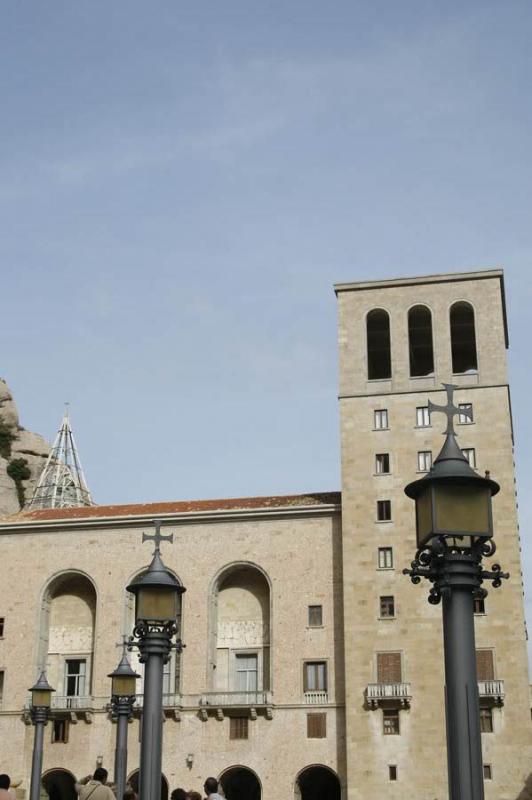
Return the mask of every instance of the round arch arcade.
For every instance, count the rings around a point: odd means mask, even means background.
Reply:
[[[260,782],[255,772],[248,768],[243,766],[233,766],[226,770],[220,777],[219,781],[226,800],[261,800],[262,796],[262,791]]]
[[[339,779],[336,773],[331,769],[322,765],[314,765],[304,768],[297,776],[294,795],[295,800],[341,800],[341,787]]]

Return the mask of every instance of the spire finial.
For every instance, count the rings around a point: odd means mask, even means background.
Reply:
[[[143,543],[146,541],[151,540],[155,541],[155,549],[153,555],[156,556],[160,556],[160,543],[164,540],[173,543],[173,534],[167,535],[162,535],[160,532],[161,523],[160,520],[154,520],[155,533],[154,535],[150,535],[143,533],[142,541]]]
[[[428,401],[428,409],[430,415],[434,411],[444,413],[447,419],[447,425],[446,430],[442,434],[455,436],[454,423],[454,417],[459,414],[466,416],[472,421],[472,414],[470,410],[466,408],[460,408],[455,405],[453,401],[453,394],[455,389],[460,388],[455,385],[442,383],[447,395],[447,403],[445,406],[432,403],[430,399]]]

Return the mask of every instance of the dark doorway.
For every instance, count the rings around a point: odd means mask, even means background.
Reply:
[[[138,796],[139,790],[139,770],[135,770],[129,777],[127,782],[135,792]],[[168,800],[169,789],[167,780],[163,774],[161,777],[161,800]]]
[[[297,782],[301,798],[301,800],[341,800],[341,789],[339,780],[335,773],[326,767],[318,766],[313,766],[306,769],[299,775]]]
[[[77,796],[74,785],[75,779],[71,773],[62,769],[53,769],[44,774],[42,780],[43,786],[49,797],[49,800],[76,800]]]
[[[223,774],[220,781],[224,793],[227,800],[261,800],[261,788],[257,776],[250,770],[243,767],[233,767]]]

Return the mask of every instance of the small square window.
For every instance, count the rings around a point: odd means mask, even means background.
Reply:
[[[480,727],[482,733],[493,733],[493,720],[492,709],[489,707],[480,707]]]
[[[377,503],[377,521],[391,521],[391,500],[378,500]]]
[[[392,781],[397,781],[397,765],[390,765],[388,766],[389,774],[389,780]]]
[[[307,738],[326,738],[326,713],[307,713]]]
[[[472,468],[476,468],[476,455],[475,448],[466,448],[462,449],[462,453]]]
[[[393,618],[395,615],[395,611],[394,596],[380,596],[380,618]]]
[[[380,454],[376,454],[375,459],[375,470],[376,474],[390,474],[390,459],[388,453],[382,453]]]
[[[52,743],[68,743],[69,725],[69,720],[65,719],[54,719],[52,726]]]
[[[377,430],[388,429],[388,413],[387,409],[374,410],[374,429]]]
[[[416,427],[427,427],[431,426],[430,412],[428,406],[421,407],[416,407]]]
[[[474,421],[473,412],[473,405],[470,403],[459,403],[458,407],[460,411],[459,416],[459,424],[470,424]]]
[[[5,619],[4,617],[0,617],[0,638],[3,638],[4,634],[5,623]]]
[[[484,780],[492,780],[492,768],[491,764],[484,764],[483,767],[483,774]]]
[[[230,739],[234,740],[237,739],[248,739],[248,717],[230,717]]]
[[[323,609],[322,605],[309,605],[308,608],[308,627],[322,627],[323,623]]]
[[[399,716],[399,709],[383,709],[383,731],[384,735],[397,735],[400,733]]]
[[[485,598],[483,597],[475,597],[474,600],[474,613],[477,614],[485,614]]]
[[[393,547],[382,547],[378,549],[378,565],[379,569],[389,569],[393,568]]]
[[[417,458],[417,467],[418,471],[423,472],[427,472],[431,470],[432,464],[432,451],[418,451]]]

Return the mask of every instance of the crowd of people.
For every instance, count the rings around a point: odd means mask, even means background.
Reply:
[[[76,782],[75,787],[79,800],[139,800],[138,794],[130,786],[126,790],[122,798],[116,798],[112,785],[108,784],[108,771],[104,768],[99,766],[92,775],[87,776]],[[171,794],[171,800],[224,800],[218,792],[219,785],[217,779],[209,776],[204,782],[204,795],[197,791],[180,788],[174,789]],[[11,786],[10,777],[6,774],[0,774],[0,800],[16,800],[16,796]]]

